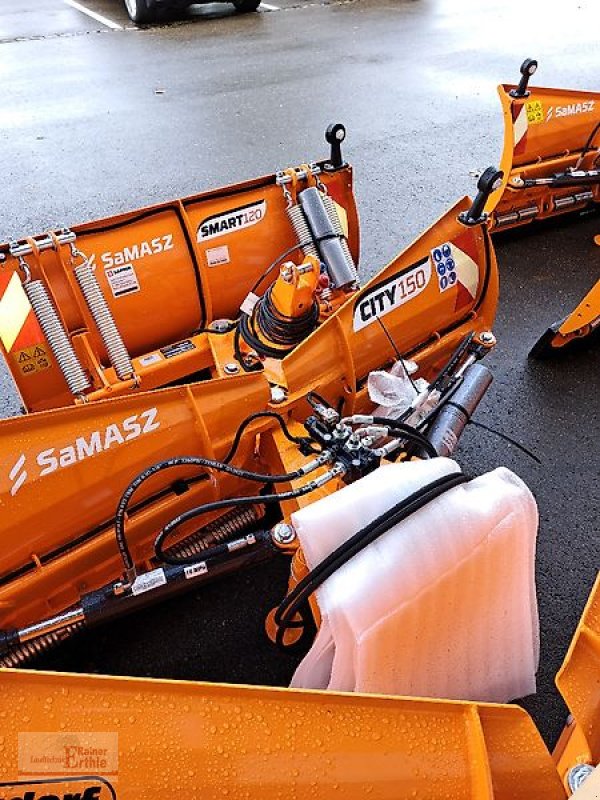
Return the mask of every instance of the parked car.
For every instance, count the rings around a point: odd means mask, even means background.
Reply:
[[[139,23],[149,23],[155,21],[160,10],[175,9],[182,9],[198,1],[196,0],[124,0],[127,11],[132,21]],[[238,12],[246,13],[256,11],[262,0],[225,0],[232,3]]]

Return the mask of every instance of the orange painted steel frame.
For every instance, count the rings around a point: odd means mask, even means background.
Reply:
[[[77,248],[87,256],[95,268],[94,273],[128,351],[138,380],[119,380],[108,359],[107,352],[74,275],[74,260],[67,244],[25,258],[33,280],[43,279],[78,357],[92,383],[88,401],[171,384],[206,369],[214,368],[210,345],[198,332],[216,319],[237,317],[242,300],[270,263],[298,241],[285,212],[286,200],[274,174],[217,190],[74,227]],[[3,352],[27,410],[36,411],[72,404],[74,400],[37,323],[30,318],[23,321],[27,329]],[[352,169],[348,166],[334,172],[323,171],[319,178],[331,197],[344,209],[348,225],[348,245],[356,263],[359,257],[358,217],[352,187]],[[6,245],[0,245],[0,297],[13,273],[24,278],[18,262]],[[46,355],[38,370],[22,371],[30,367],[37,344]],[[263,292],[277,273],[260,287]]]
[[[465,227],[456,218],[470,204],[466,197],[338,309],[331,317],[281,361],[267,360],[261,372],[227,375],[181,387],[168,388],[1,421],[0,494],[0,628],[27,625],[74,604],[84,590],[90,591],[116,578],[121,568],[111,525],[119,497],[130,480],[152,462],[181,454],[223,458],[240,423],[251,413],[272,407],[299,425],[311,412],[305,396],[314,389],[347,413],[371,410],[365,386],[369,371],[391,364],[398,358],[388,335],[404,355],[416,359],[422,376],[432,378],[466,334],[491,329],[498,297],[497,264],[485,225]],[[178,469],[152,478],[138,494],[128,520],[128,536],[138,565],[151,559],[153,539],[164,524],[181,511],[204,502],[248,492],[248,486],[229,476],[186,473],[192,480],[183,494],[175,492],[172,481],[185,473]],[[236,463],[264,472],[286,470],[299,456],[297,449],[274,434],[273,420],[261,421],[260,447],[254,448],[254,436],[236,459]],[[460,281],[442,291],[430,252],[443,245],[453,249]],[[213,357],[215,367],[233,359],[232,335],[202,334]],[[383,316],[385,328],[371,315],[374,298],[381,298],[386,291],[406,299]],[[273,383],[283,388],[285,400],[275,406],[270,400]],[[286,515],[295,509],[297,502],[284,503]]]
[[[600,654],[600,577],[594,588],[556,683],[574,716],[551,758],[529,714],[517,706],[185,682],[9,670],[0,670],[0,716],[2,720],[0,788],[1,797],[59,796],[88,790],[87,800],[148,799],[175,793],[192,798],[244,797],[249,798],[309,797],[376,798],[448,797],[505,800],[562,800],[570,793],[565,784],[567,771],[577,763],[597,763],[600,758],[598,669]]]
[[[580,210],[593,203],[600,203],[600,182],[572,187],[537,186],[523,189],[515,188],[514,181],[519,178],[545,178],[575,166],[593,129],[600,121],[600,93],[531,87],[527,97],[513,98],[509,92],[517,87],[501,84],[498,89],[504,116],[504,147],[500,168],[504,174],[502,192],[493,193],[486,205],[486,210],[490,215],[490,226],[493,231],[506,229],[576,210]],[[591,169],[597,157],[597,150],[592,146],[579,165],[581,170]],[[531,214],[502,222],[502,218],[532,208]],[[569,197],[573,197],[573,203],[557,208],[555,203]],[[576,196],[583,192],[591,193],[591,198],[578,200]],[[599,130],[594,142],[600,141]]]
[[[175,796],[195,800],[304,798],[398,800],[417,797],[431,800],[449,796],[458,800],[562,800],[565,795],[551,758],[529,716],[519,707],[211,684],[1,670],[0,675],[0,712],[9,724],[3,725],[1,782],[9,785],[0,797],[12,798],[37,789],[37,796],[98,788],[95,800],[109,800],[111,786],[118,800],[147,800]],[[106,766],[98,768],[74,765],[80,749],[101,752]],[[88,781],[73,787],[74,777],[85,774]],[[35,776],[46,780],[38,787],[29,783]],[[101,787],[96,774],[110,785]],[[50,767],[39,760],[53,759]]]
[[[598,169],[598,148],[600,141],[600,129],[592,136],[596,126],[600,125],[600,93],[531,87],[527,97],[515,98],[510,93],[517,88],[511,85],[499,85],[498,90],[504,114],[504,146],[501,165],[504,175],[502,192],[493,193],[486,206],[492,232],[502,231],[532,222],[583,209],[600,201],[600,181],[568,187],[540,186],[518,189],[514,183],[520,179],[546,178],[574,167],[583,170]],[[600,280],[573,311],[546,331],[531,352],[535,357],[545,357],[573,341],[588,335],[600,325]],[[582,154],[587,142],[590,151]]]
[[[600,691],[598,677],[600,673],[600,575],[599,573],[585,608],[564,662],[556,678],[557,685],[571,712],[568,723],[554,752],[560,775],[565,779],[569,768],[575,764],[584,763],[596,765],[600,762]]]

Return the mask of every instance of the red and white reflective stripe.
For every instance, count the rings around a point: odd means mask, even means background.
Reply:
[[[451,244],[452,257],[456,265],[457,287],[455,306],[455,312],[472,306],[478,292],[480,281],[480,270],[478,262],[479,258],[475,236],[472,230],[466,230],[455,239]]]
[[[526,108],[524,102],[512,102],[511,111],[513,123],[513,141],[514,151],[517,155],[525,150],[528,128],[528,121]]]
[[[457,282],[466,289],[472,300],[476,296],[479,284],[479,269],[477,263],[465,252],[452,243],[451,246],[452,256],[456,265]]]
[[[27,348],[43,342],[44,337],[23,287],[17,272],[0,273],[0,340],[6,352]]]

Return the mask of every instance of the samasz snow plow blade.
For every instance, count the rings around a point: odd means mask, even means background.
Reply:
[[[502,105],[505,125],[504,146],[500,167],[504,174],[503,191],[490,196],[486,209],[490,216],[490,229],[495,232],[554,217],[570,212],[583,210],[600,202],[600,169],[598,165],[598,148],[600,141],[600,93],[533,87],[529,87],[529,79],[537,69],[537,62],[528,58],[521,67],[522,79],[519,85],[499,85],[498,91]]]
[[[504,149],[500,167],[504,174],[502,192],[493,193],[486,205],[490,229],[494,233],[522,226],[532,222],[547,220],[569,213],[584,212],[600,203],[600,93],[532,87],[528,83],[537,68],[537,61],[526,58],[521,67],[520,85],[499,85],[498,90],[505,120]],[[530,354],[533,358],[547,358],[587,343],[600,324],[600,280],[570,314],[548,328],[533,347]]]
[[[564,793],[553,763],[531,719],[518,707],[466,703],[194,683],[0,670],[0,714],[11,721],[10,731],[3,727],[0,797],[27,797],[31,800],[77,792],[84,800],[142,800],[173,795],[212,800],[225,797],[272,800],[283,796],[301,798],[429,798],[433,800],[449,794],[458,800],[563,799]]]
[[[471,203],[465,198],[361,288],[350,289],[346,299],[284,357],[261,359],[246,371],[244,357],[238,359],[237,329],[200,335],[206,368],[196,383],[147,392],[131,392],[107,401],[80,404],[0,422],[2,442],[0,488],[0,541],[11,542],[0,555],[0,632],[28,627],[27,638],[38,632],[37,622],[72,609],[84,593],[99,591],[122,575],[124,525],[131,559],[127,567],[150,571],[159,567],[153,541],[170,521],[204,504],[252,495],[268,486],[274,473],[280,474],[283,517],[325,491],[335,491],[344,469],[324,438],[318,446],[326,451],[320,460],[297,444],[308,437],[307,420],[313,411],[314,395],[329,406],[326,417],[373,412],[367,389],[369,372],[391,366],[401,354],[417,362],[419,378],[431,381],[450,360],[454,368],[466,357],[465,367],[482,356],[495,342],[491,333],[498,295],[497,265],[485,222],[464,221]],[[174,548],[189,536],[203,536],[211,523],[210,541],[255,530],[263,515],[260,495],[253,509],[229,507],[186,522],[169,541]],[[156,462],[168,462],[139,488],[130,507],[121,506],[123,492],[133,479]],[[173,458],[190,455],[204,459],[200,464],[171,464]],[[221,462],[236,441],[235,467]],[[0,655],[13,652],[14,634],[8,634]],[[51,645],[56,638],[51,625],[39,641]],[[314,470],[315,489],[297,479]],[[283,420],[297,437],[290,443],[280,428]],[[76,613],[66,631],[76,630],[81,621]],[[240,470],[253,470],[250,482]],[[200,560],[202,541],[194,543]]]

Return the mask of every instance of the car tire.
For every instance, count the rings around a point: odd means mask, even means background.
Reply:
[[[261,0],[232,0],[234,6],[237,11],[241,13],[246,13],[253,12],[257,10],[260,4]]]
[[[156,18],[156,10],[154,7],[150,7],[147,0],[124,0],[128,14],[131,20],[137,24],[152,23]]]

